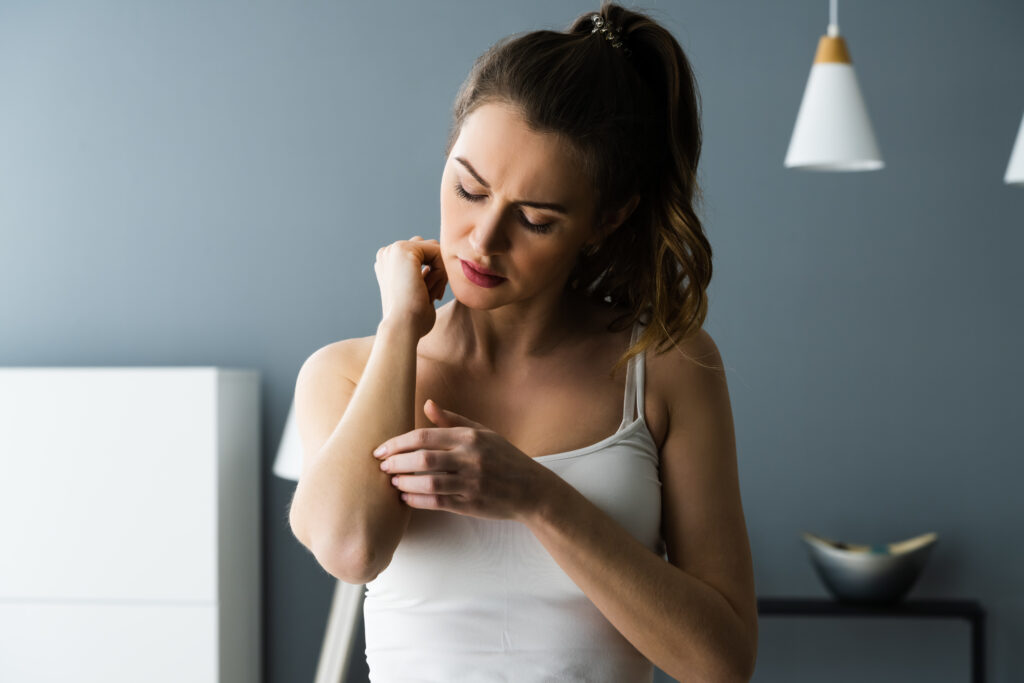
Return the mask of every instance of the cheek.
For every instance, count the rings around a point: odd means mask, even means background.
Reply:
[[[457,229],[457,212],[454,211],[449,201],[442,200],[440,208],[440,239],[443,243],[446,237],[451,237],[453,230]]]
[[[460,225],[457,209],[451,206],[451,201],[442,199],[441,205],[439,233],[438,239],[441,249],[441,255],[446,268],[451,268],[458,263],[454,258],[458,251],[456,247],[460,240]]]
[[[446,236],[449,240],[458,240],[462,238],[473,228],[473,218],[471,208],[464,202],[456,197],[446,196],[443,192],[440,202],[440,229],[443,241]]]
[[[451,192],[446,192],[443,185],[440,197],[440,212],[442,224],[448,223],[449,227],[455,219],[456,220],[459,214],[459,207],[456,203],[457,198],[451,196]]]

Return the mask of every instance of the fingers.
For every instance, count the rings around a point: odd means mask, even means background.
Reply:
[[[398,453],[380,458],[380,469],[390,474],[405,474],[429,472],[459,472],[460,464],[455,452],[448,450],[439,450],[419,449],[409,452]]]
[[[421,236],[417,235],[408,240],[400,241],[410,245],[422,264],[427,265],[431,265],[433,269],[438,268],[441,260],[440,255],[440,247],[439,243],[436,239],[426,240]]]
[[[391,481],[392,485],[404,492],[427,494],[449,494],[463,491],[465,487],[458,474],[434,473],[430,475],[416,475],[392,476]]]
[[[443,269],[442,261],[439,242],[435,239],[430,240],[420,240],[416,243],[422,250],[423,257],[421,262],[431,265],[433,270]]]
[[[441,300],[443,298],[448,282],[446,273],[442,271],[434,270],[426,277],[426,282],[431,299]]]
[[[381,458],[400,453],[415,451],[421,449],[449,449],[461,443],[454,439],[452,430],[445,428],[418,428],[393,437],[382,443],[372,454],[376,457]]]
[[[421,236],[417,235],[408,240],[399,240],[378,249],[376,253],[376,262],[380,262],[381,258],[389,248],[396,247],[400,248],[404,245],[417,256],[421,265],[430,265],[432,270],[443,270],[443,266],[440,251],[440,245],[437,239],[426,240]]]
[[[431,287],[439,281],[446,279],[446,272],[442,269],[428,265],[424,267],[429,269],[424,275],[428,288]]]
[[[423,449],[409,453],[401,453],[381,458],[380,469],[389,474],[413,474],[421,472],[450,472],[455,473],[459,472],[461,466],[458,458],[453,451],[432,451]]]
[[[443,281],[439,281],[434,287],[430,289],[431,300],[439,300],[443,299],[446,287],[446,283]]]

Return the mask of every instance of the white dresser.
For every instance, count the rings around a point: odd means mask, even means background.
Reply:
[[[261,683],[261,617],[259,375],[257,371],[208,367],[162,368],[0,368],[0,680],[4,683],[122,683]]]

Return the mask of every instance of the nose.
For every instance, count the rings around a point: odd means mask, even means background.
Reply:
[[[486,256],[507,251],[509,246],[509,239],[504,227],[504,212],[497,205],[493,210],[481,213],[469,238],[470,245],[478,255]]]

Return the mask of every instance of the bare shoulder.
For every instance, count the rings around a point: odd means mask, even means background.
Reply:
[[[723,368],[722,359],[717,345],[710,334],[705,329],[701,328],[681,341],[677,341],[666,349],[653,356],[652,361],[661,365],[664,370],[679,373],[721,372]]]
[[[358,382],[364,369],[374,342],[375,336],[369,336],[339,340],[325,345],[312,353],[303,364],[300,374],[309,373],[341,376],[349,380],[354,384]]]
[[[701,328],[694,333],[659,352],[650,354],[648,358],[649,372],[654,393],[666,412],[669,419],[674,415],[687,414],[696,404],[724,391],[726,383],[724,365],[719,349],[713,338],[705,329]]]
[[[366,348],[372,348],[372,338],[355,338],[332,342],[314,351],[304,362],[299,370],[295,385],[293,400],[296,424],[303,450],[302,473],[306,472],[314,456],[333,432],[351,400],[365,365]]]
[[[303,363],[297,375],[293,399],[300,432],[305,442],[318,448],[339,420],[354,392],[366,363],[367,348],[372,348],[372,337],[347,339],[330,343],[314,351]]]

